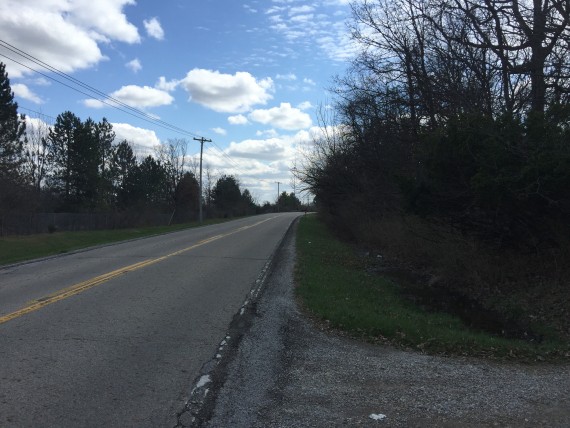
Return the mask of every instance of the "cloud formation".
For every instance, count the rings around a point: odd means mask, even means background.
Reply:
[[[237,115],[231,116],[228,117],[228,122],[233,125],[244,125],[249,123],[247,117],[241,114]]]
[[[288,46],[295,46],[290,55],[295,56],[300,49],[309,51],[314,49],[315,43],[326,57],[335,61],[343,62],[353,57],[357,51],[356,45],[351,39],[344,22],[347,17],[349,0],[326,0],[320,3],[312,2],[307,5],[300,5],[292,1],[280,1],[278,6],[272,6],[265,11],[272,30],[282,35]]]
[[[160,141],[155,132],[155,131],[143,128],[133,126],[127,123],[112,123],[113,129],[115,133],[115,144],[125,140],[132,144],[135,151],[138,155],[145,156],[152,153],[155,146],[160,145]]]
[[[190,71],[180,83],[189,94],[192,101],[218,112],[233,113],[247,112],[253,105],[264,104],[272,98],[273,80],[269,78],[259,80],[247,72],[237,72],[232,75],[210,70],[196,68]]]
[[[32,102],[36,104],[41,104],[44,102],[39,96],[29,89],[29,87],[24,84],[18,83],[14,83],[16,84],[11,84],[11,88],[15,95],[21,98]]]
[[[160,76],[158,81],[155,86],[158,90],[159,89],[169,92],[173,91],[179,85],[180,81],[176,80],[173,80],[167,81],[165,77],[164,76]]]
[[[136,73],[141,70],[142,70],[142,66],[138,58],[136,58],[126,63],[125,66],[135,73]]]
[[[99,0],[95,1],[77,0],[23,1],[17,0],[2,0],[0,4],[0,39],[1,39],[67,73],[91,67],[105,58],[98,44],[117,41],[131,44],[141,42],[137,28],[127,20],[123,10],[126,6],[135,4],[135,0]],[[7,68],[11,78],[19,77],[31,71],[6,59]]]
[[[229,156],[238,158],[253,159],[268,161],[273,161],[288,158],[291,153],[286,152],[293,150],[286,140],[279,138],[270,138],[263,140],[257,140],[251,139],[245,140],[239,143],[231,142],[226,152]]]
[[[172,104],[174,99],[168,92],[147,86],[127,85],[110,94],[110,96],[133,107],[140,108],[154,107]]]
[[[297,108],[292,107],[290,103],[281,103],[279,107],[275,107],[268,109],[260,109],[252,111],[248,116],[250,120],[267,125],[268,124],[274,127],[287,130],[298,130],[307,128],[312,125],[311,117],[306,113]]]
[[[154,17],[149,20],[144,20],[143,23],[147,33],[149,36],[158,40],[164,40],[164,31],[157,17]]]

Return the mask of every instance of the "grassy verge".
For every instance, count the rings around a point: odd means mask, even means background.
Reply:
[[[89,231],[63,232],[57,232],[50,234],[42,234],[22,236],[12,236],[0,238],[0,265],[4,265],[72,251],[92,246],[166,233],[199,226],[198,222],[167,226],[147,227],[127,229]],[[203,225],[218,223],[227,220],[205,220]]]
[[[509,340],[482,332],[469,330],[458,318],[448,314],[428,311],[418,308],[402,297],[398,284],[375,274],[367,273],[365,259],[357,256],[351,247],[334,238],[316,216],[306,216],[300,221],[298,233],[297,293],[308,310],[334,328],[343,330],[366,340],[387,342],[428,352],[458,355],[473,355],[500,358],[514,358],[528,361],[560,358],[569,353],[569,346],[548,332],[541,344],[535,344],[520,340]]]

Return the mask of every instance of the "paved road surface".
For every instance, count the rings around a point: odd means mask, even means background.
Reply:
[[[42,426],[73,427],[149,427],[176,426],[177,414],[182,410],[203,364],[212,358],[229,325],[297,214],[273,214],[113,245],[31,263],[0,269],[0,427]]]

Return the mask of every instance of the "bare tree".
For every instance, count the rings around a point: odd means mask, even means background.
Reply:
[[[218,178],[219,178],[220,174],[214,172],[209,164],[206,164],[204,168],[203,197],[208,208],[211,208],[213,201],[213,189]]]
[[[155,148],[155,153],[157,158],[167,171],[168,179],[168,192],[174,201],[176,189],[185,172],[187,157],[187,151],[188,141],[185,139],[168,139],[165,143]]]
[[[36,190],[40,190],[47,174],[47,170],[49,166],[50,148],[48,141],[49,131],[50,127],[47,122],[47,117],[40,115],[36,118],[28,118],[26,129],[26,143],[24,147],[24,172],[28,179]]]
[[[560,53],[567,50],[570,39],[570,2],[566,0],[450,0],[440,3],[438,19],[432,21],[442,36],[457,43],[491,52],[496,57],[501,69],[503,89],[507,110],[512,111],[516,102],[511,96],[512,92],[521,97],[527,97],[528,108],[532,111],[540,113],[544,112],[548,96],[568,92],[568,87],[560,83],[561,76],[568,77],[569,65],[568,59],[564,60]],[[523,76],[527,79],[520,79],[516,76]],[[461,26],[452,24],[460,22]]]

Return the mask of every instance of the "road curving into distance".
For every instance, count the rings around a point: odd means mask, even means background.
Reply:
[[[103,426],[138,427],[174,426],[177,422],[176,414],[183,408],[202,365],[212,358],[230,323],[298,213],[284,213],[258,216],[205,227],[111,245],[0,269],[0,427],[40,426],[75,427]]]

